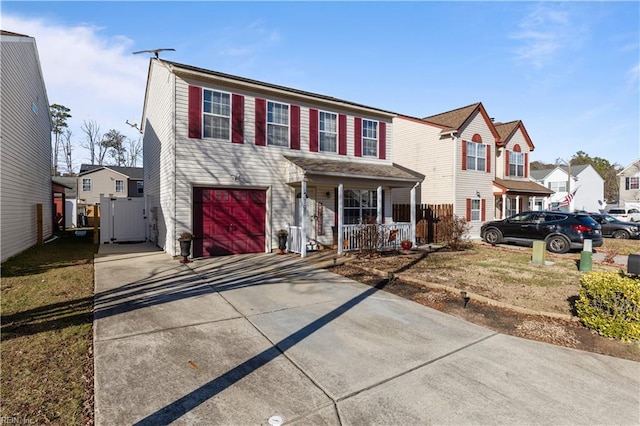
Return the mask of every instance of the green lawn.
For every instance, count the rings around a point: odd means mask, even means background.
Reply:
[[[49,423],[71,425],[85,424],[93,420],[92,323],[93,283],[93,258],[98,246],[93,244],[90,232],[85,238],[67,234],[42,246],[32,248],[1,264],[2,285],[1,290],[1,354],[2,404],[0,411],[3,422],[30,421],[32,425]]]

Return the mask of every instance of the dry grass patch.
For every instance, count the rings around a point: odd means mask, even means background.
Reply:
[[[2,264],[2,288],[1,292],[2,324],[2,341],[0,350],[2,358],[2,400],[1,415],[3,419],[19,419],[36,424],[52,423],[59,424],[84,424],[92,422],[92,308],[93,286],[93,257],[97,246],[93,245],[90,237],[80,238],[69,235],[39,247],[30,249]]]

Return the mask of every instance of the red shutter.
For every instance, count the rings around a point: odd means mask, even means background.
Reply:
[[[236,94],[232,94],[232,142],[242,144],[244,141],[244,96]]]
[[[486,155],[487,153],[486,158],[487,172],[490,173],[491,173],[491,146],[487,144]]]
[[[362,156],[362,119],[357,116],[354,120],[354,154],[357,158]]]
[[[471,220],[471,199],[466,199],[466,220],[469,221]]]
[[[255,100],[255,145],[259,145],[262,146],[266,145],[266,100],[257,98]]]
[[[309,148],[311,152],[318,152],[318,136],[319,138],[318,129],[319,120],[318,113],[318,109],[309,109]]]
[[[343,114],[339,114],[338,135],[338,151],[339,155],[347,155],[347,117]]]
[[[505,176],[509,176],[509,151],[507,150],[504,151],[505,155],[505,170],[504,174]]]
[[[296,105],[291,105],[291,115],[290,138],[291,143],[290,148],[294,150],[300,150],[300,106]]]
[[[629,190],[630,188],[630,177],[626,177],[625,180],[625,190]]]
[[[482,199],[481,204],[481,221],[483,221],[483,223],[486,219],[486,199]]]
[[[528,177],[528,153],[525,153],[524,156],[524,177]]]
[[[462,170],[466,170],[467,168],[467,163],[466,159],[467,155],[467,142],[463,140],[462,141],[462,153],[461,158],[462,156],[462,161],[461,166]]]
[[[386,123],[382,122],[379,122],[379,159],[386,159]]]
[[[188,102],[188,137],[193,138],[200,139],[202,135],[202,88],[194,86],[189,86],[188,93],[189,97]]]

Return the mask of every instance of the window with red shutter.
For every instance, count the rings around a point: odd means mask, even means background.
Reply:
[[[236,94],[232,94],[232,142],[241,144],[244,143],[244,96]]]
[[[362,156],[362,119],[358,117],[354,117],[354,154],[357,158]]]
[[[257,98],[255,100],[255,145],[264,146],[266,145],[266,100]]]
[[[340,114],[339,117],[338,141],[338,151],[339,155],[347,155],[347,118],[345,114]]]
[[[309,148],[311,152],[318,152],[318,129],[319,113],[317,109],[309,109]]]
[[[290,131],[290,148],[293,150],[300,150],[300,107],[297,105],[291,105],[291,111],[290,124],[291,122]]]
[[[202,134],[202,88],[194,86],[189,86],[188,93],[189,98],[188,101],[188,137],[193,138],[200,139]]]
[[[386,123],[384,122],[379,122],[379,159],[386,159]]]

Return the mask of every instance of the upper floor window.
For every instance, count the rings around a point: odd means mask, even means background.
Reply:
[[[144,183],[142,181],[138,181],[136,182],[137,192],[139,194],[143,194],[144,192]]]
[[[633,190],[640,189],[640,177],[628,177],[627,176],[626,181],[625,189],[629,190]]]
[[[367,156],[378,157],[378,122],[364,119],[362,121],[362,152],[363,156]]]
[[[551,181],[553,182],[548,182],[548,188],[555,192],[567,192],[567,182],[565,181]]]
[[[205,89],[203,92],[203,137],[227,140],[230,140],[230,128],[231,102],[229,94]]]
[[[486,171],[486,144],[479,143],[475,142],[467,142],[466,155],[466,169],[469,170]]]
[[[326,152],[337,152],[337,115],[335,114],[321,111],[319,114],[319,151]]]
[[[84,192],[88,192],[92,191],[92,183],[90,178],[83,178],[82,181],[82,189]]]
[[[267,145],[282,146],[289,147],[289,105],[269,101],[267,104]]]
[[[524,177],[524,153],[511,151],[509,153],[509,176],[517,176]]]
[[[124,181],[122,180],[115,180],[115,190],[117,193],[120,192],[124,192]]]

